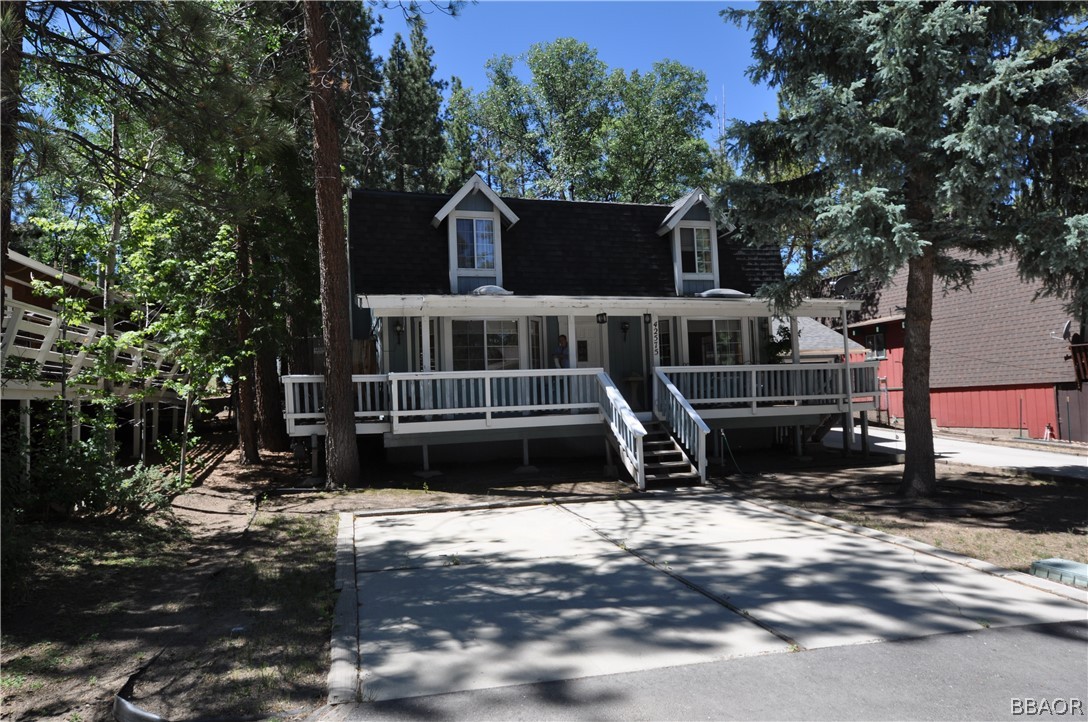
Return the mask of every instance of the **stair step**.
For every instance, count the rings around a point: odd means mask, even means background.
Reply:
[[[700,481],[699,473],[683,472],[671,472],[673,473],[646,474],[646,482],[666,482],[689,481]]]
[[[647,462],[645,466],[647,470],[652,469],[679,468],[692,469],[691,464],[686,460],[677,460],[673,461],[659,461]]]

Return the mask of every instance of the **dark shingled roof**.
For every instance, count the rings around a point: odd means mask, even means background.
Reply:
[[[520,220],[512,227],[502,227],[503,286],[517,295],[675,296],[670,238],[655,235],[671,207],[667,206],[502,198]],[[349,240],[355,293],[380,294],[449,294],[447,220],[435,230],[430,221],[452,196],[354,190],[349,201]],[[782,279],[781,259],[776,248],[753,248],[719,238],[720,286],[753,294],[763,284]]]
[[[1015,258],[994,258],[996,265],[978,272],[970,289],[942,291],[939,279],[934,288],[930,387],[934,389],[1070,382],[1076,379],[1072,364],[1063,358],[1069,349],[1065,342],[1051,338],[1051,333],[1060,331],[1068,317],[1059,300],[1047,297],[1034,298],[1039,286],[1020,280]],[[881,289],[872,317],[879,318],[899,314],[906,303],[906,267]]]

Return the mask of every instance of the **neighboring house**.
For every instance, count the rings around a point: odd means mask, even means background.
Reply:
[[[842,359],[844,352],[848,352],[852,360],[862,361],[870,358],[867,348],[855,340],[847,340],[845,346],[842,334],[813,318],[801,317],[796,319],[797,329],[797,344],[801,362],[830,361]],[[772,320],[771,330],[774,335],[780,337],[789,331],[789,321],[776,318]]]
[[[1068,339],[1061,338],[1068,321],[1072,332],[1083,332],[1064,310],[1059,299],[1036,297],[1037,286],[1020,280],[1014,259],[995,259],[995,266],[979,271],[970,289],[942,291],[938,282],[934,292],[930,383],[932,422],[938,428],[1042,439],[1049,433],[1056,438],[1088,441],[1088,392],[1079,390]],[[874,414],[893,424],[901,423],[903,415],[903,348],[905,335],[906,273],[904,268],[868,303],[867,319],[850,325],[850,337],[870,348],[870,357],[879,360],[880,408]]]
[[[32,416],[50,413],[43,403],[63,398],[77,409],[103,386],[100,378],[89,378],[95,359],[95,345],[107,333],[101,316],[102,292],[92,282],[41,263],[10,249],[4,265],[4,307],[0,361],[0,394],[5,420],[17,413],[26,435],[31,434]],[[114,393],[133,400],[119,411],[132,431],[132,456],[142,458],[159,434],[161,410],[168,412],[172,429],[178,429],[180,407],[177,397],[162,385],[177,373],[176,366],[152,343],[133,348],[119,344],[116,348],[116,362],[139,377],[114,388]],[[61,290],[63,296],[85,306],[92,320],[86,323],[66,321],[57,296],[45,293],[37,281]],[[71,438],[78,441],[83,431],[77,420],[71,430]],[[118,337],[129,328],[120,320],[113,331]]]
[[[769,362],[770,308],[752,293],[783,276],[777,248],[754,249],[731,241],[703,192],[696,190],[671,206],[500,198],[476,175],[452,196],[353,190],[349,203],[349,236],[356,344],[372,338],[379,374],[355,375],[357,433],[381,435],[385,447],[422,447],[425,468],[430,447],[487,443],[486,450],[520,448],[527,465],[530,438],[537,449],[606,440],[639,485],[676,474],[705,474],[706,443],[712,429],[726,429],[730,444],[773,440],[776,427],[801,429],[818,425],[826,416],[875,408],[875,364]],[[288,429],[295,437],[323,433],[322,377],[286,376]],[[820,299],[803,302],[796,315],[844,318],[847,310],[859,310],[859,301]],[[569,368],[558,368],[557,358],[569,358]],[[670,456],[656,457],[656,448],[668,449]],[[566,337],[568,352],[560,350],[560,335]]]

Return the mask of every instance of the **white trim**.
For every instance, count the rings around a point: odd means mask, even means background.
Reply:
[[[701,188],[696,188],[673,204],[672,208],[656,232],[658,236],[663,236],[667,233],[674,230],[679,223],[684,217],[697,203],[702,202],[707,206],[708,210],[712,213],[709,197]]]
[[[673,243],[674,275],[677,296],[684,296],[683,285],[685,280],[702,280],[711,281],[711,288],[720,288],[718,247],[716,223],[712,220],[707,221],[684,221],[677,223],[672,235]],[[682,267],[681,248],[681,235],[682,229],[708,229],[711,252],[712,273],[684,272]]]
[[[482,193],[502,215],[511,227],[518,222],[519,218],[486,183],[482,180],[478,174],[474,174],[450,199],[435,215],[430,222],[436,229],[446,217],[452,213],[461,202],[470,194],[476,192]]]
[[[617,296],[556,296],[544,295],[522,296],[489,296],[422,294],[385,295],[381,294],[363,295],[359,294],[356,298],[358,308],[369,308],[375,317],[408,316],[427,314],[433,317],[460,316],[519,316],[523,315],[594,316],[602,311],[612,315],[641,316],[645,313],[656,313],[660,316],[675,316],[699,318],[713,318],[773,315],[774,308],[767,300],[758,298],[643,297]],[[806,299],[790,311],[791,315],[818,318],[838,317],[842,308],[853,312],[861,309],[861,300],[833,299]]]

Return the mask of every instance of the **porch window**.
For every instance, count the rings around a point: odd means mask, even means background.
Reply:
[[[732,365],[744,363],[742,326],[740,319],[725,319],[721,320],[688,321],[688,338],[690,362],[693,365]]]
[[[520,368],[519,357],[519,343],[517,322],[513,320],[462,321],[454,320],[452,326],[453,371],[471,371],[516,369]]]

